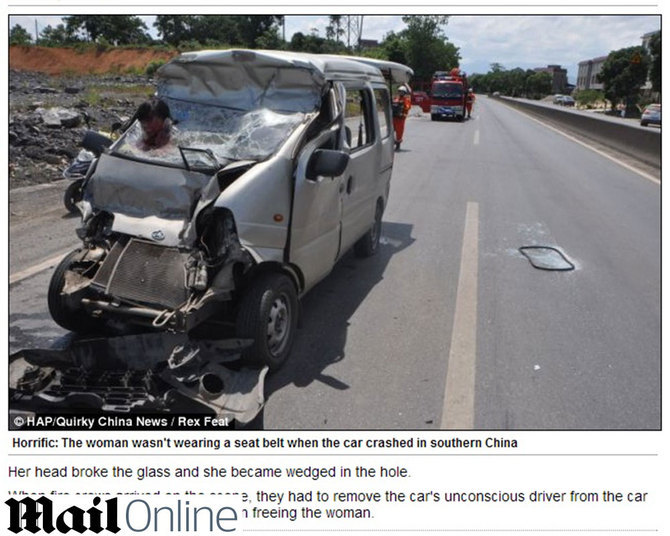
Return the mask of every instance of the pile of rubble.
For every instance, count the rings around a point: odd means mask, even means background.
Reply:
[[[50,77],[44,74],[10,70],[9,85],[9,124],[8,131],[9,153],[9,188],[46,183],[62,179],[62,172],[80,150],[80,143],[87,129],[108,131],[113,123],[127,119],[150,92],[119,92],[117,88],[128,86],[146,87],[151,82],[142,76],[110,76]],[[94,85],[98,88],[106,86],[110,88],[90,94],[89,88]]]

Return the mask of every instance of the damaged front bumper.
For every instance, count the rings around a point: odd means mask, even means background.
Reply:
[[[32,414],[64,413],[69,414],[93,413],[117,415],[142,414],[203,414],[215,416],[220,422],[250,423],[262,409],[264,402],[263,387],[267,369],[241,368],[238,363],[240,353],[251,341],[239,339],[213,340],[194,340],[178,333],[146,333],[118,337],[78,340],[63,350],[24,349],[10,356],[10,415],[27,417]]]

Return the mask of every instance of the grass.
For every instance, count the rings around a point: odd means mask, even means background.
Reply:
[[[153,94],[156,89],[150,85],[126,85],[117,84],[111,85],[90,86],[82,99],[91,106],[99,106],[103,104],[105,99],[109,98],[109,94],[112,94],[116,97],[120,96],[131,97],[145,97],[147,98]]]
[[[147,94],[151,94],[155,91],[155,87],[150,84],[138,84],[134,85],[114,84],[103,84],[99,85],[95,85],[89,86],[89,91],[118,93],[131,96]]]
[[[101,94],[97,90],[89,89],[84,96],[83,99],[86,102],[91,106],[99,106],[102,100]]]

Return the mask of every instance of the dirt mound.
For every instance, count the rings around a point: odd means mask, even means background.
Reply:
[[[141,48],[134,49],[124,48],[119,48],[102,51],[92,47],[83,51],[72,48],[58,48],[31,46],[11,46],[9,52],[9,67],[14,70],[40,72],[52,75],[92,74],[142,72],[151,61],[167,61],[178,53]]]

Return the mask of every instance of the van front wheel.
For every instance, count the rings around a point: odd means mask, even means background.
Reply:
[[[102,323],[88,316],[81,308],[76,308],[69,304],[63,295],[63,291],[66,284],[66,275],[68,271],[72,269],[74,264],[82,258],[82,251],[78,249],[71,252],[62,259],[55,269],[50,281],[47,296],[47,303],[50,314],[52,318],[58,325],[67,330],[79,333],[85,333],[98,330]]]
[[[377,203],[374,222],[371,227],[362,238],[357,241],[354,246],[354,253],[359,257],[369,257],[375,254],[379,247],[381,233],[383,209],[381,201]]]
[[[267,273],[257,278],[241,299],[236,320],[237,337],[253,339],[253,344],[243,352],[242,358],[246,363],[256,366],[267,366],[271,369],[278,369],[284,364],[290,353],[297,325],[298,302],[296,289],[292,281],[285,275],[277,273]]]

